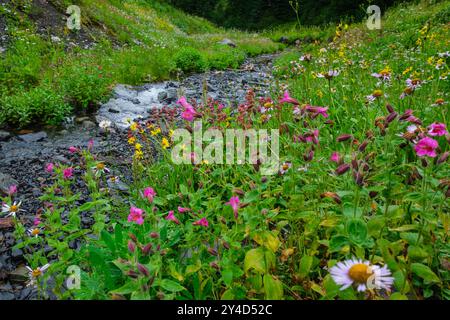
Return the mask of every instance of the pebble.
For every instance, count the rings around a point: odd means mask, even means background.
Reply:
[[[47,138],[47,133],[42,131],[43,132],[31,133],[18,136],[19,139],[25,142],[29,143],[38,142],[43,140]]]

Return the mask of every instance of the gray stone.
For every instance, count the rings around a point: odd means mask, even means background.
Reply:
[[[92,129],[97,127],[95,123],[89,120],[85,120],[87,121],[83,121],[82,126],[87,129]]]
[[[0,141],[5,141],[9,139],[11,135],[10,133],[6,131],[0,130]]]
[[[30,143],[38,142],[43,140],[47,138],[47,133],[42,131],[41,132],[26,134],[18,136],[19,139],[25,142]]]
[[[91,119],[88,117],[79,117],[75,119],[75,122],[79,124],[83,123],[84,121],[88,121]]]
[[[26,268],[26,267],[22,265],[18,267],[15,270],[10,273],[9,272],[9,277],[12,282],[17,283],[22,283],[28,280],[29,276],[29,272]]]
[[[15,299],[15,295],[13,293],[9,292],[0,292],[0,300],[13,300]]]
[[[6,174],[0,172],[0,191],[6,194],[8,193],[9,189],[9,187],[14,185],[18,186],[18,182],[13,178],[10,175]]]
[[[14,259],[15,258],[23,256],[23,251],[19,249],[13,249],[11,253],[11,255]]]
[[[227,45],[234,48],[236,47],[236,44],[231,40],[227,38],[223,39],[223,40],[219,42],[219,44],[226,45]]]
[[[165,91],[160,92],[158,95],[158,99],[160,103],[161,101],[161,103],[165,101],[167,98],[167,92]]]

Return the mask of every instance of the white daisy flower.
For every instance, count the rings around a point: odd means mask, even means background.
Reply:
[[[42,230],[41,228],[31,228],[27,230],[28,235],[31,237],[36,237],[36,238],[41,234]]]
[[[355,258],[342,262],[338,262],[335,266],[330,269],[330,273],[336,284],[341,285],[341,290],[345,290],[354,284],[359,292],[363,292],[369,289],[382,289],[389,290],[393,283],[394,279],[386,265],[382,267],[375,265],[371,265],[370,262]]]
[[[11,205],[9,205],[5,203],[2,204],[2,213],[6,213],[6,217],[11,217],[9,216],[16,217],[17,212],[24,211],[25,210],[20,209],[21,203],[22,202],[15,202]]]
[[[96,176],[100,176],[100,175],[105,173],[109,173],[110,171],[105,165],[103,162],[100,162],[96,164],[97,165],[91,168],[94,172]]]
[[[292,166],[293,165],[289,162],[285,162],[281,167],[280,170],[280,174],[284,175]]]
[[[30,286],[32,286],[36,284],[36,279],[42,275],[50,266],[50,264],[45,264],[44,266],[33,269],[27,265],[26,268],[28,271],[29,280],[27,285]]]
[[[106,130],[111,127],[112,124],[111,121],[107,120],[102,120],[101,122],[100,120],[99,126],[101,129]]]

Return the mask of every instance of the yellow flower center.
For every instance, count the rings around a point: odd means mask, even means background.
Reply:
[[[40,230],[36,228],[37,229],[33,229],[31,232],[32,235],[35,236],[39,234],[40,232]]]
[[[31,273],[34,278],[36,278],[42,275],[42,271],[40,269],[36,269],[31,272]]]
[[[17,205],[12,205],[10,208],[10,212],[17,212],[19,208]]]
[[[383,93],[381,90],[376,90],[373,92],[373,96],[376,97],[381,97]]]
[[[285,171],[289,169],[289,165],[285,164],[282,166],[283,171],[284,170]]]
[[[97,169],[100,170],[104,170],[105,168],[105,164],[103,163],[98,163],[96,166]]]
[[[350,269],[348,274],[350,278],[354,281],[358,283],[367,283],[367,281],[373,274],[372,270],[369,265],[363,264],[354,264]]]

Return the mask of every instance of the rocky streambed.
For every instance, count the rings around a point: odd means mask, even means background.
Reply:
[[[188,100],[195,99],[200,102],[205,95],[219,101],[235,106],[244,101],[247,90],[251,88],[261,95],[268,94],[273,80],[271,74],[273,61],[276,55],[264,55],[254,58],[248,59],[239,70],[215,71],[188,76],[178,82],[172,81],[135,87],[119,85],[115,88],[110,100],[106,103],[92,116],[68,119],[62,128],[14,134],[6,131],[0,131],[0,193],[6,193],[11,185],[17,185],[18,189],[17,201],[22,201],[22,209],[26,210],[18,216],[26,225],[30,225],[38,211],[42,206],[38,198],[42,195],[42,187],[49,183],[49,176],[43,169],[48,162],[69,164],[74,156],[67,148],[71,147],[86,148],[91,139],[94,143],[94,152],[100,160],[113,170],[112,175],[119,176],[122,183],[114,186],[125,192],[131,179],[129,169],[132,157],[132,152],[127,143],[127,119],[148,118],[150,110],[164,106],[175,107],[179,96],[186,96]],[[33,288],[24,286],[28,276],[22,250],[13,248],[16,242],[13,235],[14,227],[8,220],[0,218],[0,300],[25,299],[36,299],[36,292]],[[112,128],[107,134],[97,125],[104,120],[112,122]],[[87,215],[82,217],[82,223],[86,225],[92,224],[93,218]],[[78,187],[82,190],[83,186],[81,181],[77,181]]]

